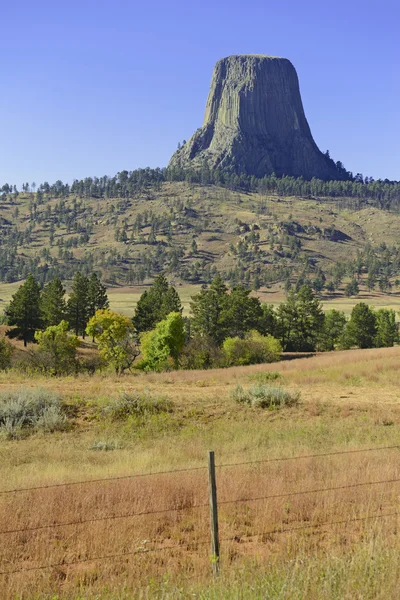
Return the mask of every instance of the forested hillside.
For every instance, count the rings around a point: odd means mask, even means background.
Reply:
[[[286,177],[279,179],[273,176],[260,179],[232,176],[206,170],[199,173],[145,169],[131,172],[123,171],[115,177],[90,178],[67,185],[59,181],[54,184],[25,184],[21,192],[11,184],[3,185],[0,207],[0,281],[16,282],[31,273],[43,283],[56,276],[68,281],[79,270],[87,276],[95,270],[107,285],[132,285],[150,281],[161,271],[165,271],[171,279],[189,283],[208,283],[218,273],[233,286],[240,283],[256,290],[280,282],[288,288],[308,281],[316,291],[340,291],[356,296],[359,283],[387,292],[397,285],[400,278],[400,251],[397,246],[399,228],[400,184],[396,182],[377,181],[357,175],[353,180],[327,182]]]

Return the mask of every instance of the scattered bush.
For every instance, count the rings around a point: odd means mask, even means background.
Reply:
[[[105,361],[100,354],[94,353],[92,354],[86,354],[80,358],[80,370],[89,374],[89,375],[93,375],[97,372],[101,372],[106,366],[106,362]]]
[[[224,354],[220,348],[215,343],[211,337],[207,336],[196,336],[189,341],[184,348],[180,358],[180,364],[183,369],[202,369],[217,368],[225,366],[225,359]]]
[[[11,359],[13,351],[13,346],[4,338],[0,338],[0,370],[7,370],[11,365]]]
[[[21,388],[20,390],[4,391],[0,393],[0,433],[8,439],[15,439],[35,430],[46,432],[52,432],[64,429],[66,425],[66,418],[62,411],[61,401],[58,395],[48,390],[39,388],[34,389],[26,388]]]
[[[114,420],[126,419],[130,416],[142,417],[166,412],[169,413],[173,412],[173,404],[171,400],[163,397],[156,397],[152,396],[148,393],[141,394],[134,392],[128,392],[124,391],[117,400],[111,403],[106,407],[105,412],[107,416]]]
[[[98,442],[94,442],[90,449],[96,451],[112,451],[121,447],[118,443],[112,442],[100,441],[96,441]]]
[[[258,383],[266,383],[271,381],[275,381],[280,378],[281,378],[281,374],[278,372],[275,371],[271,372],[261,372],[249,375],[248,378],[251,381],[255,381]]]
[[[239,365],[245,365],[275,362],[279,361],[282,348],[280,342],[271,335],[263,336],[255,331],[251,331],[245,339],[241,339],[237,337],[231,338],[226,338],[223,344],[223,351],[225,355],[228,366]]]
[[[274,409],[293,406],[297,404],[300,398],[300,393],[296,392],[292,393],[279,386],[257,384],[245,390],[239,384],[231,394],[231,397],[237,402],[257,408],[263,408]]]

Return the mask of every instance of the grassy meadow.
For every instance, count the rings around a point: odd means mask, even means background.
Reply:
[[[398,539],[400,456],[398,449],[317,456],[312,455],[399,445],[400,428],[399,371],[400,347],[381,349],[329,353],[272,364],[216,370],[127,375],[119,378],[103,375],[58,378],[26,377],[14,371],[0,375],[0,391],[28,387],[41,387],[56,391],[63,399],[68,420],[67,431],[0,441],[0,491],[118,477],[122,479],[0,494],[0,528],[3,539],[0,572],[26,570],[0,577],[0,598],[219,598],[308,598],[313,599],[398,598],[400,543]],[[301,394],[298,405],[278,410],[253,409],[235,402],[230,395],[239,383],[245,388],[259,384],[278,385]],[[221,572],[217,582],[212,579],[209,536],[207,450],[213,449],[216,455],[221,547]],[[122,392],[146,394],[154,399],[170,399],[171,409],[146,415],[115,416]],[[14,531],[59,523],[65,525],[31,531]],[[173,470],[179,472],[133,477],[129,476]],[[288,457],[305,457],[295,460],[255,462]],[[59,565],[49,569],[29,570],[47,564]],[[387,481],[391,483],[357,484]],[[294,493],[326,489],[312,493]]]

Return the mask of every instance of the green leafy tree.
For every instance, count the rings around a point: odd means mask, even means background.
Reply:
[[[125,370],[130,369],[139,354],[139,350],[138,339],[131,320],[125,316],[107,309],[99,309],[89,321],[86,328],[86,333],[96,340],[99,348],[100,354],[104,361],[114,369],[117,374],[121,374]]]
[[[42,322],[40,304],[40,288],[38,283],[32,275],[29,274],[24,284],[20,286],[16,293],[13,295],[7,310],[7,316],[9,324],[17,326],[19,335],[23,338],[25,348],[27,346],[27,342],[33,340],[34,334],[36,330],[41,328]]]
[[[32,363],[47,374],[58,375],[65,375],[78,371],[77,350],[80,344],[78,338],[74,335],[68,334],[69,325],[67,321],[63,320],[57,325],[49,326],[43,331],[36,331],[35,338],[38,343],[38,347],[33,353],[31,357]]]
[[[85,334],[85,330],[88,319],[88,299],[89,283],[88,279],[79,272],[77,272],[73,279],[71,292],[67,304],[67,312],[69,325],[74,330],[76,335]]]
[[[375,347],[375,337],[377,333],[376,316],[373,310],[366,303],[358,303],[353,309],[343,337],[342,347],[349,348],[353,346],[357,346],[362,349]]]
[[[41,295],[41,307],[44,327],[46,327],[59,324],[66,316],[67,308],[65,298],[65,290],[60,279],[56,277],[43,288]]]
[[[324,325],[318,341],[318,350],[323,351],[332,351],[337,348],[342,337],[346,326],[347,321],[344,312],[333,309],[325,313]]]
[[[399,339],[397,326],[395,318],[395,311],[391,309],[380,309],[375,311],[376,323],[375,347],[392,347]]]
[[[160,371],[168,368],[170,364],[170,359],[172,359],[172,366],[177,369],[179,365],[179,357],[184,345],[185,338],[183,318],[179,312],[169,313],[166,319],[159,322],[156,326],[154,330],[143,333],[141,337],[141,351],[143,355],[143,367],[148,370]]]

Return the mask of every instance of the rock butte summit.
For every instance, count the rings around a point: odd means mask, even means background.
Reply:
[[[173,167],[201,169],[206,163],[211,170],[218,168],[231,173],[252,175],[260,177],[274,173],[279,176],[288,175],[307,178],[336,179],[341,178],[333,161],[321,152],[314,141],[304,113],[296,70],[290,61],[284,58],[255,55],[233,55],[218,61],[215,66],[205,112],[204,123],[183,147],[175,152],[168,166]]]

